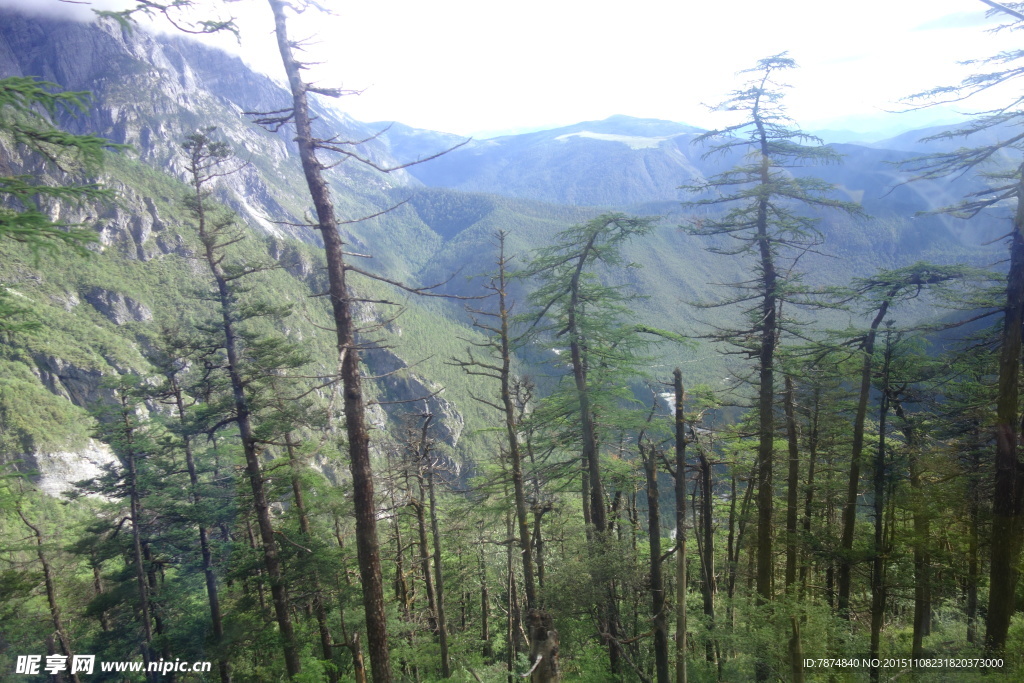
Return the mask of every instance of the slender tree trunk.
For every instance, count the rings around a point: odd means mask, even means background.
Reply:
[[[810,432],[808,440],[808,463],[807,486],[804,508],[803,529],[804,538],[811,538],[814,493],[814,483],[818,444],[818,430],[821,402],[821,392],[819,387],[815,387],[812,400],[813,404],[810,421]],[[800,569],[801,596],[806,595],[810,563],[805,551],[804,557]]]
[[[434,477],[434,466],[431,461],[427,466],[427,484],[429,499],[432,538],[433,540],[434,566],[438,632],[441,654],[442,678],[451,678],[451,669],[448,645],[448,633],[445,612],[441,538],[437,516]]]
[[[673,375],[675,402],[674,424],[675,440],[675,488],[676,510],[676,617],[675,667],[676,683],[687,683],[687,663],[686,659],[687,641],[687,625],[686,598],[687,594],[686,551],[686,441],[684,413],[684,392],[681,369],[675,368]]]
[[[758,392],[758,458],[759,462],[757,500],[758,514],[756,586],[759,604],[766,604],[774,599],[773,520],[774,486],[773,482],[774,432],[774,402],[775,398],[774,371],[775,352],[778,342],[778,275],[774,262],[774,253],[768,233],[769,196],[764,195],[757,198],[757,214],[756,218],[757,242],[760,257],[761,317],[756,330],[760,336],[758,352],[759,365]],[[760,186],[765,189],[771,185],[769,139],[758,104],[752,113],[761,152],[760,167]],[[759,682],[769,680],[768,653],[760,652],[755,655],[755,676]]]
[[[515,570],[512,545],[508,545],[506,554],[507,588],[507,650],[506,657],[507,675],[509,683],[514,683],[516,677],[514,673],[517,656],[520,650],[519,621],[520,611]],[[506,531],[509,537],[513,537],[513,519],[511,514],[506,514]]]
[[[647,481],[647,486],[650,563],[650,581],[652,600],[652,619],[654,627],[654,642],[657,683],[669,683],[668,628],[665,600],[665,589],[662,573],[661,529],[657,472],[657,456],[652,446],[639,445],[644,462]]]
[[[218,660],[219,675],[222,683],[231,683],[230,663],[225,648],[223,620],[220,607],[219,592],[209,537],[209,528],[201,521],[198,526],[201,556],[213,632],[219,653]],[[170,388],[178,414],[179,422],[183,431],[182,436],[183,446],[190,483],[190,497],[193,507],[199,508],[202,499],[199,488],[199,479],[192,446],[192,435],[186,432],[186,408],[183,393],[175,373],[171,372],[168,377]]]
[[[96,559],[95,554],[91,558],[91,566],[93,577],[93,585],[97,597],[104,594],[103,584],[101,578],[99,564]],[[110,631],[110,624],[105,610],[99,613],[99,620],[102,632],[106,632]]]
[[[968,497],[968,568],[966,580],[966,606],[967,628],[967,642],[974,644],[978,641],[977,627],[979,569],[979,536],[978,529],[980,522],[980,503],[977,479],[980,468],[980,454],[976,448],[971,452],[971,469],[969,474]]]
[[[260,617],[266,624],[270,625],[270,618],[266,602],[264,586],[264,571],[261,569],[256,569],[256,585],[258,602],[260,609]],[[259,547],[252,529],[251,520],[246,519],[246,527],[247,537],[250,547],[253,551],[258,551]],[[243,586],[246,594],[249,595],[248,583],[244,583]]]
[[[778,278],[774,262],[774,255],[768,234],[768,196],[758,198],[756,224],[761,273],[761,319],[758,325],[760,340],[758,352],[759,364],[758,408],[759,423],[758,430],[758,483],[757,498],[758,514],[756,587],[760,602],[770,602],[773,598],[773,563],[772,546],[774,489],[773,482],[774,410],[774,362],[778,336],[777,310],[778,302],[777,282]],[[768,135],[759,111],[755,106],[754,120],[761,149],[760,172],[760,185],[767,188],[771,183],[770,172],[771,159],[768,148]],[[766,681],[769,674],[763,657],[758,656],[757,680]]]
[[[758,464],[756,461],[748,478],[743,500],[737,518],[735,512],[735,505],[737,478],[734,470],[733,477],[733,490],[731,510],[729,549],[730,558],[727,588],[727,595],[730,607],[730,615],[729,622],[735,629],[735,610],[733,604],[737,582],[740,558],[749,509],[756,489],[754,485],[757,475]],[[732,528],[735,524],[736,531],[734,543],[732,537]]]
[[[481,616],[481,640],[483,644],[482,654],[486,664],[494,658],[494,653],[490,630],[490,599],[487,578],[483,530],[484,526],[482,522],[480,528],[481,536],[479,540],[479,559],[478,566],[480,586]]]
[[[430,553],[426,528],[425,509],[423,499],[425,499],[422,478],[420,478],[419,489],[419,499],[411,503],[416,513],[419,536],[420,564],[426,593],[428,599],[429,617],[429,625],[432,632],[438,633],[436,593],[434,587],[434,583],[430,566]]]
[[[312,571],[312,607],[317,623],[321,649],[321,657],[324,662],[330,683],[338,683],[339,677],[333,653],[333,639],[330,632],[324,593],[318,570],[314,567]],[[296,445],[293,440],[292,434],[289,430],[284,436],[287,454],[291,471],[291,480],[293,495],[293,502],[299,517],[300,531],[306,542],[312,544],[313,539],[300,476],[300,463],[296,454]]]
[[[17,511],[22,521],[34,534],[36,545],[36,554],[42,568],[44,578],[44,582],[51,618],[56,636],[63,654],[69,663],[73,656],[70,643],[70,639],[64,625],[57,597],[57,590],[52,568],[44,551],[44,537],[38,526],[32,524],[24,514],[19,505]],[[69,673],[73,683],[81,683],[79,676],[75,673]]]
[[[200,240],[204,248],[204,256],[216,285],[221,318],[220,326],[227,358],[227,370],[231,385],[234,411],[244,454],[263,551],[264,564],[271,587],[271,593],[285,657],[285,663],[289,678],[297,675],[301,669],[298,645],[291,620],[289,599],[273,529],[269,504],[267,499],[257,442],[253,432],[249,402],[242,377],[239,338],[236,328],[237,314],[234,294],[222,265],[221,244],[215,231],[206,225],[204,209],[199,154],[202,150],[197,145],[190,160],[197,203],[196,207]]]
[[[544,587],[545,572],[544,555],[544,542],[542,532],[542,520],[544,513],[551,508],[544,508],[539,503],[533,508],[534,516],[534,530],[533,535],[535,551],[535,557],[537,565],[537,576],[538,588],[542,591]]]
[[[791,376],[787,374],[784,379],[785,385],[784,409],[785,413],[789,462],[788,463],[786,531],[787,531],[785,580],[787,591],[792,590],[797,580],[797,559],[800,544],[797,533],[799,497],[799,458],[798,431],[795,413],[795,387]]]
[[[711,464],[702,449],[699,453],[701,492],[701,521],[702,533],[701,556],[703,599],[703,610],[708,623],[708,635],[706,647],[706,661],[714,663],[718,662],[718,644],[715,633],[716,628],[714,599],[717,591],[715,574],[713,520],[713,476]]]
[[[931,612],[931,563],[929,547],[930,543],[930,514],[921,476],[920,449],[920,440],[916,430],[905,411],[900,400],[894,397],[891,400],[894,411],[903,423],[902,429],[907,445],[909,456],[912,514],[914,532],[913,549],[914,579],[914,616],[913,620],[912,657],[919,658],[924,656],[923,639],[929,633]]]
[[[284,0],[268,0],[274,14],[277,41],[293,97],[292,118],[296,128],[296,138],[307,183],[315,209],[326,254],[330,300],[334,316],[343,385],[344,405],[353,487],[353,499],[356,521],[356,543],[367,631],[367,640],[374,683],[390,683],[392,678],[379,547],[376,526],[376,507],[369,449],[369,437],[365,422],[363,394],[351,299],[347,287],[343,245],[328,186],[322,175],[323,166],[316,156],[317,142],[312,132],[307,95],[309,87],[301,78],[301,67],[293,53],[293,43],[288,39]]]
[[[499,265],[497,286],[500,330],[499,339],[501,360],[500,379],[500,389],[512,475],[520,550],[522,558],[524,585],[528,610],[537,608],[538,604],[533,555],[525,495],[522,460],[517,419],[518,411],[513,398],[512,386],[510,318],[510,312],[507,300],[507,287],[505,245],[505,233],[499,233]]]
[[[792,683],[804,683],[805,678],[804,676],[803,655],[800,622],[795,615],[790,617],[792,635],[789,642],[789,656],[791,668],[791,679]]]
[[[876,453],[874,472],[874,539],[872,573],[872,595],[870,629],[870,656],[872,660],[878,659],[880,652],[880,636],[884,619],[885,607],[887,596],[887,586],[885,581],[887,548],[885,543],[884,524],[886,469],[886,425],[890,402],[889,370],[892,357],[891,332],[887,331],[884,360],[882,371],[882,396],[879,411],[879,440]],[[880,667],[872,665],[870,669],[871,681],[879,681]]]
[[[150,544],[144,540],[142,546],[144,563],[147,569],[146,575],[149,591],[150,608],[154,626],[154,637],[162,643],[161,658],[165,661],[172,661],[170,645],[166,636],[166,626],[164,621],[162,608],[158,599],[159,593],[159,586],[157,576],[157,569],[153,558]],[[168,677],[171,683],[176,679],[174,672],[170,672]]]
[[[853,540],[855,528],[860,479],[860,460],[863,448],[866,416],[870,393],[873,356],[877,330],[888,311],[891,299],[898,291],[900,287],[894,287],[884,299],[878,310],[861,347],[863,358],[857,407],[855,415],[852,448],[846,500],[843,510],[840,546],[838,610],[839,615],[846,619],[850,618],[849,607],[853,558]]]
[[[147,680],[155,681],[155,674],[150,672],[149,665],[153,660],[152,644],[153,636],[149,587],[145,568],[142,544],[141,514],[142,510],[134,438],[134,429],[130,419],[130,407],[125,396],[121,396],[121,416],[124,426],[126,440],[124,458],[127,469],[126,485],[129,491],[130,507],[130,519],[132,535],[132,555],[142,623],[142,637],[141,650]]]

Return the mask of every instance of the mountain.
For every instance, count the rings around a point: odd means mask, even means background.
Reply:
[[[679,186],[699,182],[738,163],[738,153],[708,154],[714,141],[695,143],[702,130],[681,123],[615,115],[605,120],[585,122],[562,128],[479,141],[473,141],[426,165],[411,167],[411,174],[427,186],[498,194],[558,204],[634,208],[650,202],[682,202],[687,194]],[[925,150],[936,151],[945,147],[906,144],[906,140],[916,140],[929,131],[911,131],[887,143],[831,145],[844,156],[840,165],[792,169],[794,174],[818,175],[839,186],[846,199],[860,203],[866,212],[875,216],[906,216],[956,202],[964,193],[980,187],[974,179],[904,184],[911,176],[898,170],[896,164]],[[431,137],[427,132],[403,128],[383,135],[392,147],[422,154],[427,147],[423,142],[455,144],[455,137]],[[951,229],[960,233],[964,227],[943,221]]]
[[[411,174],[426,185],[475,192],[492,192],[553,203],[587,206],[622,206],[682,197],[675,187],[701,177],[701,172],[693,162],[689,145],[701,130],[679,123],[614,115],[602,121],[584,122],[561,128],[471,142],[433,162],[410,169]],[[393,144],[403,144],[407,137],[395,137]]]
[[[62,116],[55,123],[73,132],[89,132],[131,147],[129,151],[109,154],[102,170],[91,179],[117,192],[116,202],[82,206],[53,199],[45,207],[53,216],[94,230],[98,239],[88,259],[66,254],[36,256],[9,240],[0,245],[0,281],[41,326],[0,344],[0,436],[5,460],[20,459],[26,469],[40,471],[43,490],[58,492],[79,479],[95,476],[113,455],[92,438],[88,410],[113,398],[103,378],[128,372],[151,373],[147,355],[164,328],[201,321],[203,268],[196,258],[199,247],[182,200],[188,192],[180,143],[194,131],[214,126],[245,164],[238,174],[226,176],[215,194],[247,224],[248,239],[236,246],[234,257],[250,263],[271,262],[281,266],[262,275],[261,291],[277,305],[288,304],[295,310],[278,331],[300,344],[312,357],[311,369],[326,377],[336,372],[336,345],[323,331],[331,324],[324,300],[315,296],[326,289],[317,234],[304,225],[309,203],[294,143],[285,132],[269,132],[253,125],[243,112],[277,110],[288,104],[290,95],[269,79],[246,69],[237,59],[187,40],[152,36],[105,19],[91,24],[25,16],[0,9],[0,76],[36,75],[69,89],[91,92],[88,111],[78,117]],[[366,304],[360,317],[390,335],[407,335],[400,355],[385,346],[365,353],[368,373],[386,376],[373,391],[383,402],[369,409],[372,422],[384,431],[407,410],[401,403],[424,395],[450,448],[465,448],[481,425],[481,411],[472,400],[456,405],[436,393],[441,386],[468,389],[466,377],[443,363],[460,348],[449,344],[444,356],[435,356],[444,339],[473,338],[473,333],[455,320],[410,299],[399,325],[385,311]],[[354,249],[374,251],[373,267],[393,277],[407,277],[420,268],[442,239],[407,206],[375,221],[347,225],[347,239]],[[417,182],[404,173],[385,174],[350,164],[328,171],[339,211],[354,218],[378,213],[393,202],[393,191]],[[68,181],[67,175],[0,137],[0,152],[5,174],[29,174],[52,185]],[[371,129],[320,106],[318,126],[350,139],[370,137]],[[399,163],[384,144],[372,142],[359,150],[381,166]],[[384,298],[377,284],[367,280],[354,285],[370,299]]]
[[[245,258],[276,261],[281,267],[268,274],[267,292],[297,309],[282,331],[305,345],[324,374],[331,374],[335,351],[321,294],[324,288],[317,234],[305,225],[309,202],[291,133],[255,127],[248,112],[287,108],[290,95],[267,77],[251,72],[237,59],[187,40],[127,31],[113,21],[82,23],[24,16],[0,9],[0,76],[35,75],[93,95],[88,113],[56,121],[70,131],[94,133],[133,147],[130,153],[112,155],[97,180],[120,193],[116,204],[92,207],[51,204],[53,214],[93,229],[100,240],[92,258],[34,259],[15,245],[1,245],[0,282],[28,302],[45,329],[3,346],[0,415],[29,412],[37,416],[5,434],[9,448],[47,472],[54,490],[74,479],[102,447],[90,438],[86,407],[111,397],[100,381],[108,375],[149,371],[145,352],[162,325],[195,320],[196,242],[182,208],[184,164],[178,147],[187,134],[213,126],[247,164],[238,174],[224,179],[215,196],[239,214],[251,231]],[[736,155],[705,155],[693,142],[702,131],[681,123],[619,116],[555,129],[470,142],[433,161],[387,175],[355,163],[341,163],[327,172],[352,250],[372,255],[367,267],[384,276],[418,285],[447,282],[437,290],[470,297],[479,293],[479,274],[493,269],[495,230],[509,231],[509,249],[518,265],[560,230],[611,209],[662,217],[650,239],[629,246],[627,257],[644,267],[604,276],[639,293],[632,306],[636,321],[692,336],[713,313],[699,308],[720,297],[715,284],[745,280],[749,266],[744,260],[706,252],[707,244],[678,227],[696,215],[679,204],[687,196],[678,186],[699,181],[735,163]],[[991,262],[999,247],[980,244],[1001,232],[998,226],[915,214],[948,203],[978,184],[973,178],[909,185],[891,163],[907,158],[908,151],[839,144],[845,164],[792,171],[815,174],[838,186],[843,197],[860,203],[871,218],[823,216],[824,254],[808,253],[802,262],[811,285],[830,285],[921,259],[982,264]],[[480,388],[446,362],[475,338],[462,303],[402,298],[404,313],[394,322],[387,307],[366,304],[363,321],[386,332],[386,347],[367,355],[368,373],[383,376],[374,389],[383,400],[372,417],[383,433],[395,427],[408,407],[397,403],[447,387],[430,405],[441,416],[448,445],[468,454],[487,420],[483,407],[467,397]],[[461,137],[401,125],[362,124],[323,102],[318,108],[318,134],[352,140],[370,139],[359,151],[381,166],[399,165],[460,144]],[[717,382],[732,371],[712,346],[664,349],[658,364],[683,364],[694,382]],[[53,174],[0,140],[4,162],[14,173]],[[356,284],[369,300],[386,298],[378,285],[361,277]],[[73,451],[81,468],[60,473]],[[527,281],[513,288],[520,299],[531,286]],[[837,327],[849,321],[843,314],[832,314]]]

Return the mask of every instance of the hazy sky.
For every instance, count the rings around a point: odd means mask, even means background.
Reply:
[[[308,13],[294,22],[293,35],[314,36],[306,55],[325,64],[314,72],[322,84],[366,90],[361,96],[346,98],[341,106],[360,121],[397,120],[415,126],[464,134],[560,125],[618,114],[674,120],[711,128],[723,123],[702,105],[716,103],[743,81],[734,74],[768,55],[788,51],[801,67],[788,75],[787,106],[792,117],[806,127],[877,128],[879,115],[906,94],[957,81],[967,72],[956,63],[1020,46],[1020,34],[986,34],[985,6],[978,0],[863,0],[853,3],[812,0],[734,0],[727,2],[636,0],[630,4],[572,0],[359,0],[347,2],[320,0],[338,13],[334,18]],[[273,76],[281,74],[268,6],[261,0],[237,0],[219,6],[238,17],[242,32],[241,46],[225,36],[217,42]],[[85,8],[52,0],[0,0],[0,5],[19,5],[69,16]]]

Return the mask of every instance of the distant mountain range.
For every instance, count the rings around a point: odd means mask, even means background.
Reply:
[[[114,157],[97,180],[120,192],[119,205],[94,209],[54,206],[62,216],[93,228],[101,241],[95,258],[68,266],[34,266],[28,257],[0,259],[0,281],[38,309],[51,337],[27,341],[11,361],[37,394],[84,409],[84,396],[96,399],[102,375],[146,367],[140,353],[158,323],[188,317],[195,276],[194,241],[180,208],[183,172],[179,143],[195,130],[213,126],[249,166],[223,183],[217,194],[251,229],[258,257],[279,261],[273,295],[309,314],[291,329],[329,366],[332,344],[315,341],[317,318],[309,296],[323,290],[314,231],[305,226],[310,205],[290,131],[268,132],[253,125],[247,112],[287,108],[290,96],[270,79],[247,69],[240,60],[188,40],[128,32],[112,21],[89,24],[26,16],[0,8],[0,77],[32,74],[93,95],[87,114],[57,121],[71,131],[94,133],[133,147],[132,153]],[[693,143],[702,131],[682,123],[616,116],[555,129],[472,141],[431,162],[386,175],[353,163],[342,163],[328,171],[338,213],[351,221],[342,228],[353,250],[374,255],[367,266],[386,276],[421,284],[449,280],[442,291],[476,294],[479,281],[465,278],[492,270],[494,230],[509,231],[509,249],[520,265],[557,232],[609,209],[662,218],[650,239],[629,245],[627,257],[643,267],[605,277],[638,293],[632,308],[636,321],[693,335],[708,312],[693,307],[721,295],[715,284],[747,279],[750,263],[706,251],[707,243],[679,229],[689,216],[682,185],[697,182],[737,162],[736,155],[705,155],[707,148]],[[925,259],[986,264],[997,259],[1001,246],[982,244],[1005,231],[998,220],[963,221],[921,213],[951,203],[980,184],[974,177],[909,184],[894,164],[916,152],[946,149],[942,144],[919,145],[917,132],[872,145],[838,144],[844,164],[795,170],[834,182],[841,197],[860,203],[869,217],[822,215],[825,255],[809,254],[801,263],[810,284],[846,284],[851,278]],[[461,303],[408,300],[401,322],[402,345],[367,362],[384,371],[423,363],[382,383],[382,391],[405,397],[418,386],[453,386],[468,380],[443,364],[471,333]],[[381,165],[395,165],[426,157],[464,141],[457,136],[405,126],[359,123],[325,102],[318,107],[319,133],[355,140],[377,136],[360,150]],[[721,377],[726,362],[710,347],[665,350],[664,363],[684,363],[696,382]],[[473,432],[475,404],[448,405],[437,399],[451,434]],[[105,314],[103,302],[121,301],[151,312],[151,319],[117,319]],[[6,172],[35,173],[38,169],[0,142]],[[379,320],[383,314],[367,306],[365,320]],[[377,219],[358,221],[397,205]],[[44,427],[59,436],[61,425]],[[383,428],[387,415],[374,417]]]

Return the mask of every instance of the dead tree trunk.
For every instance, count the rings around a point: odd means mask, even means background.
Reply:
[[[330,301],[333,311],[342,381],[356,524],[356,543],[367,631],[367,641],[374,683],[389,683],[392,679],[379,545],[376,527],[376,507],[369,449],[369,437],[365,422],[364,403],[351,295],[348,290],[343,245],[328,186],[322,174],[323,165],[315,152],[326,143],[313,135],[307,95],[311,88],[301,77],[301,66],[294,56],[294,43],[288,39],[284,0],[268,0],[274,14],[277,42],[293,98],[289,119],[294,122],[301,161],[318,221],[317,225],[324,243],[328,271]]]

